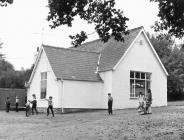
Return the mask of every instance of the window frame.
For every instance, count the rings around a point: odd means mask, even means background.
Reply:
[[[136,80],[143,81],[144,81],[145,94],[147,94],[147,83],[149,82],[150,85],[149,85],[151,89],[151,79],[152,73],[150,72],[136,71],[130,70],[130,77],[129,75],[130,80],[129,87],[130,85],[130,98],[135,99],[139,98],[138,97],[137,95],[136,97]],[[134,83],[133,90],[131,88],[132,88],[131,84],[131,80],[133,80],[133,85]],[[142,74],[144,74],[144,78],[142,78]],[[133,73],[133,78],[132,75],[132,71]],[[136,74],[139,73],[139,76]],[[131,92],[132,90],[133,92],[134,93]]]
[[[40,99],[45,99],[47,94],[47,76],[48,76],[47,72],[41,72],[40,75]],[[45,91],[44,89],[45,93],[42,93],[43,90],[42,89],[43,87],[41,86],[46,86],[44,87]],[[44,94],[44,95],[43,96],[43,94]]]

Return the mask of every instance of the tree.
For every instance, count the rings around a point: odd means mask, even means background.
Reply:
[[[123,11],[114,8],[115,4],[115,0],[49,0],[48,2],[48,6],[50,10],[48,17],[48,21],[52,21],[52,23],[51,28],[55,28],[61,25],[67,25],[70,27],[72,26],[72,22],[74,19],[74,17],[78,16],[82,19],[87,21],[89,24],[94,23],[95,27],[95,31],[97,32],[102,41],[107,42],[110,37],[113,36],[118,41],[123,41],[124,39],[122,35],[122,33],[126,34],[128,33],[127,29],[126,22],[129,19],[127,17],[123,16]],[[81,33],[74,36],[70,36],[71,39],[73,39],[72,44],[76,47],[82,43],[87,37],[87,33],[83,31],[81,31]]]
[[[4,59],[0,61],[0,88],[25,88],[25,82],[28,81],[32,72],[34,65],[32,65],[32,67],[30,69],[18,71],[15,71],[13,65],[8,62]]]
[[[154,27],[155,31],[161,31],[166,30],[171,35],[173,35],[178,38],[182,38],[184,35],[184,0],[151,0],[149,1],[158,2],[159,10],[158,18],[159,17],[160,17],[160,21],[156,21]]]
[[[170,35],[160,34],[156,36],[152,35],[151,36],[148,32],[147,34],[154,48],[161,59],[162,60],[166,59],[165,58],[170,56],[172,51],[172,47],[174,44],[174,40],[172,40]]]
[[[184,52],[180,51],[182,50],[176,46],[175,47],[172,52],[172,53],[165,62],[165,64],[166,68],[169,73],[168,80],[168,93],[169,97],[173,99],[174,98],[183,98],[184,90]]]
[[[174,46],[174,42],[169,35],[164,35],[162,34],[157,36],[151,35],[148,34],[148,38],[149,37],[152,44],[155,49],[168,72],[169,73],[167,83],[168,98],[169,100],[173,100],[180,99],[184,97],[184,56],[184,46],[178,45],[180,46]]]
[[[114,7],[115,5],[115,0],[48,0],[48,6],[50,10],[49,11],[47,20],[52,22],[51,23],[50,28],[55,28],[61,25],[66,25],[70,27],[71,27],[75,17],[79,16],[82,19],[86,21],[90,24],[94,23],[95,27],[95,30],[101,39],[102,41],[107,42],[110,37],[112,36],[118,41],[123,41],[124,39],[125,38],[121,35],[124,34],[128,34],[127,26],[126,25],[126,21],[128,21],[127,17],[123,16],[123,11]],[[87,39],[87,34],[85,31],[81,31],[81,32],[75,35],[71,35],[69,36],[72,40],[72,44],[76,47],[81,44],[81,43]],[[12,0],[0,0],[1,4],[4,5],[10,4],[14,1]]]
[[[12,4],[13,2],[13,0],[0,0],[0,6],[7,6],[8,4]]]

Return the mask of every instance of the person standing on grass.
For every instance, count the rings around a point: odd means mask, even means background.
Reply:
[[[36,95],[34,94],[32,95],[33,99],[32,101],[28,101],[32,104],[32,113],[34,116],[34,109],[37,115],[38,113],[37,108],[37,104]]]
[[[49,99],[44,99],[48,101],[47,115],[48,117],[49,113],[49,108],[51,111],[54,118],[53,104],[52,97],[53,96],[49,96]]]
[[[27,101],[26,106],[26,116],[27,118],[30,114],[30,103],[31,102]]]
[[[152,96],[151,89],[148,89],[147,98],[146,96],[147,100],[147,109],[146,109],[148,114],[152,114],[151,109],[152,100]]]
[[[9,112],[10,108],[10,99],[11,98],[7,97],[5,102],[6,106],[6,112]]]
[[[18,112],[19,100],[18,96],[16,96],[15,103],[16,108],[16,112]]]
[[[109,94],[108,92],[108,110],[109,116],[111,114],[112,116],[113,112],[112,111],[113,99],[110,92]]]

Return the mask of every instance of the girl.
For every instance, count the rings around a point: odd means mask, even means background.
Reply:
[[[137,109],[140,113],[141,110],[142,112],[144,108],[144,102],[145,98],[143,93],[142,95],[142,92],[139,92],[139,96],[138,101],[139,99],[139,105]]]

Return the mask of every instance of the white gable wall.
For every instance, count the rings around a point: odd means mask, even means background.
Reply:
[[[63,92],[64,94],[62,96],[63,101],[62,104],[63,108],[101,108],[103,103],[101,99],[102,99],[102,83],[100,82],[96,82],[80,81],[64,80],[63,83]]]
[[[114,99],[113,107],[118,109],[123,108],[134,108],[138,106],[138,100],[136,99],[130,99],[130,72],[131,70],[136,71],[148,72],[152,73],[151,80],[152,80],[151,85],[152,95],[153,101],[152,106],[163,106],[167,105],[167,77],[162,68],[160,64],[155,56],[144,35],[141,32],[141,34],[137,39],[125,57],[120,63],[112,75],[112,95]],[[143,41],[143,45],[140,45],[139,42],[141,40]]]
[[[36,70],[33,76],[32,83],[31,81],[30,87],[28,91],[28,100],[32,100],[32,94],[36,94],[37,102],[37,106],[40,107],[47,107],[48,105],[47,101],[40,99],[41,89],[40,90],[41,84],[40,86],[41,78],[41,72],[47,72],[47,93],[46,98],[48,99],[49,96],[52,96],[53,98],[54,107],[57,108],[61,107],[61,95],[62,83],[59,81],[57,81],[55,76],[50,65],[47,57],[44,51],[43,51],[41,55],[40,59],[36,68]]]

